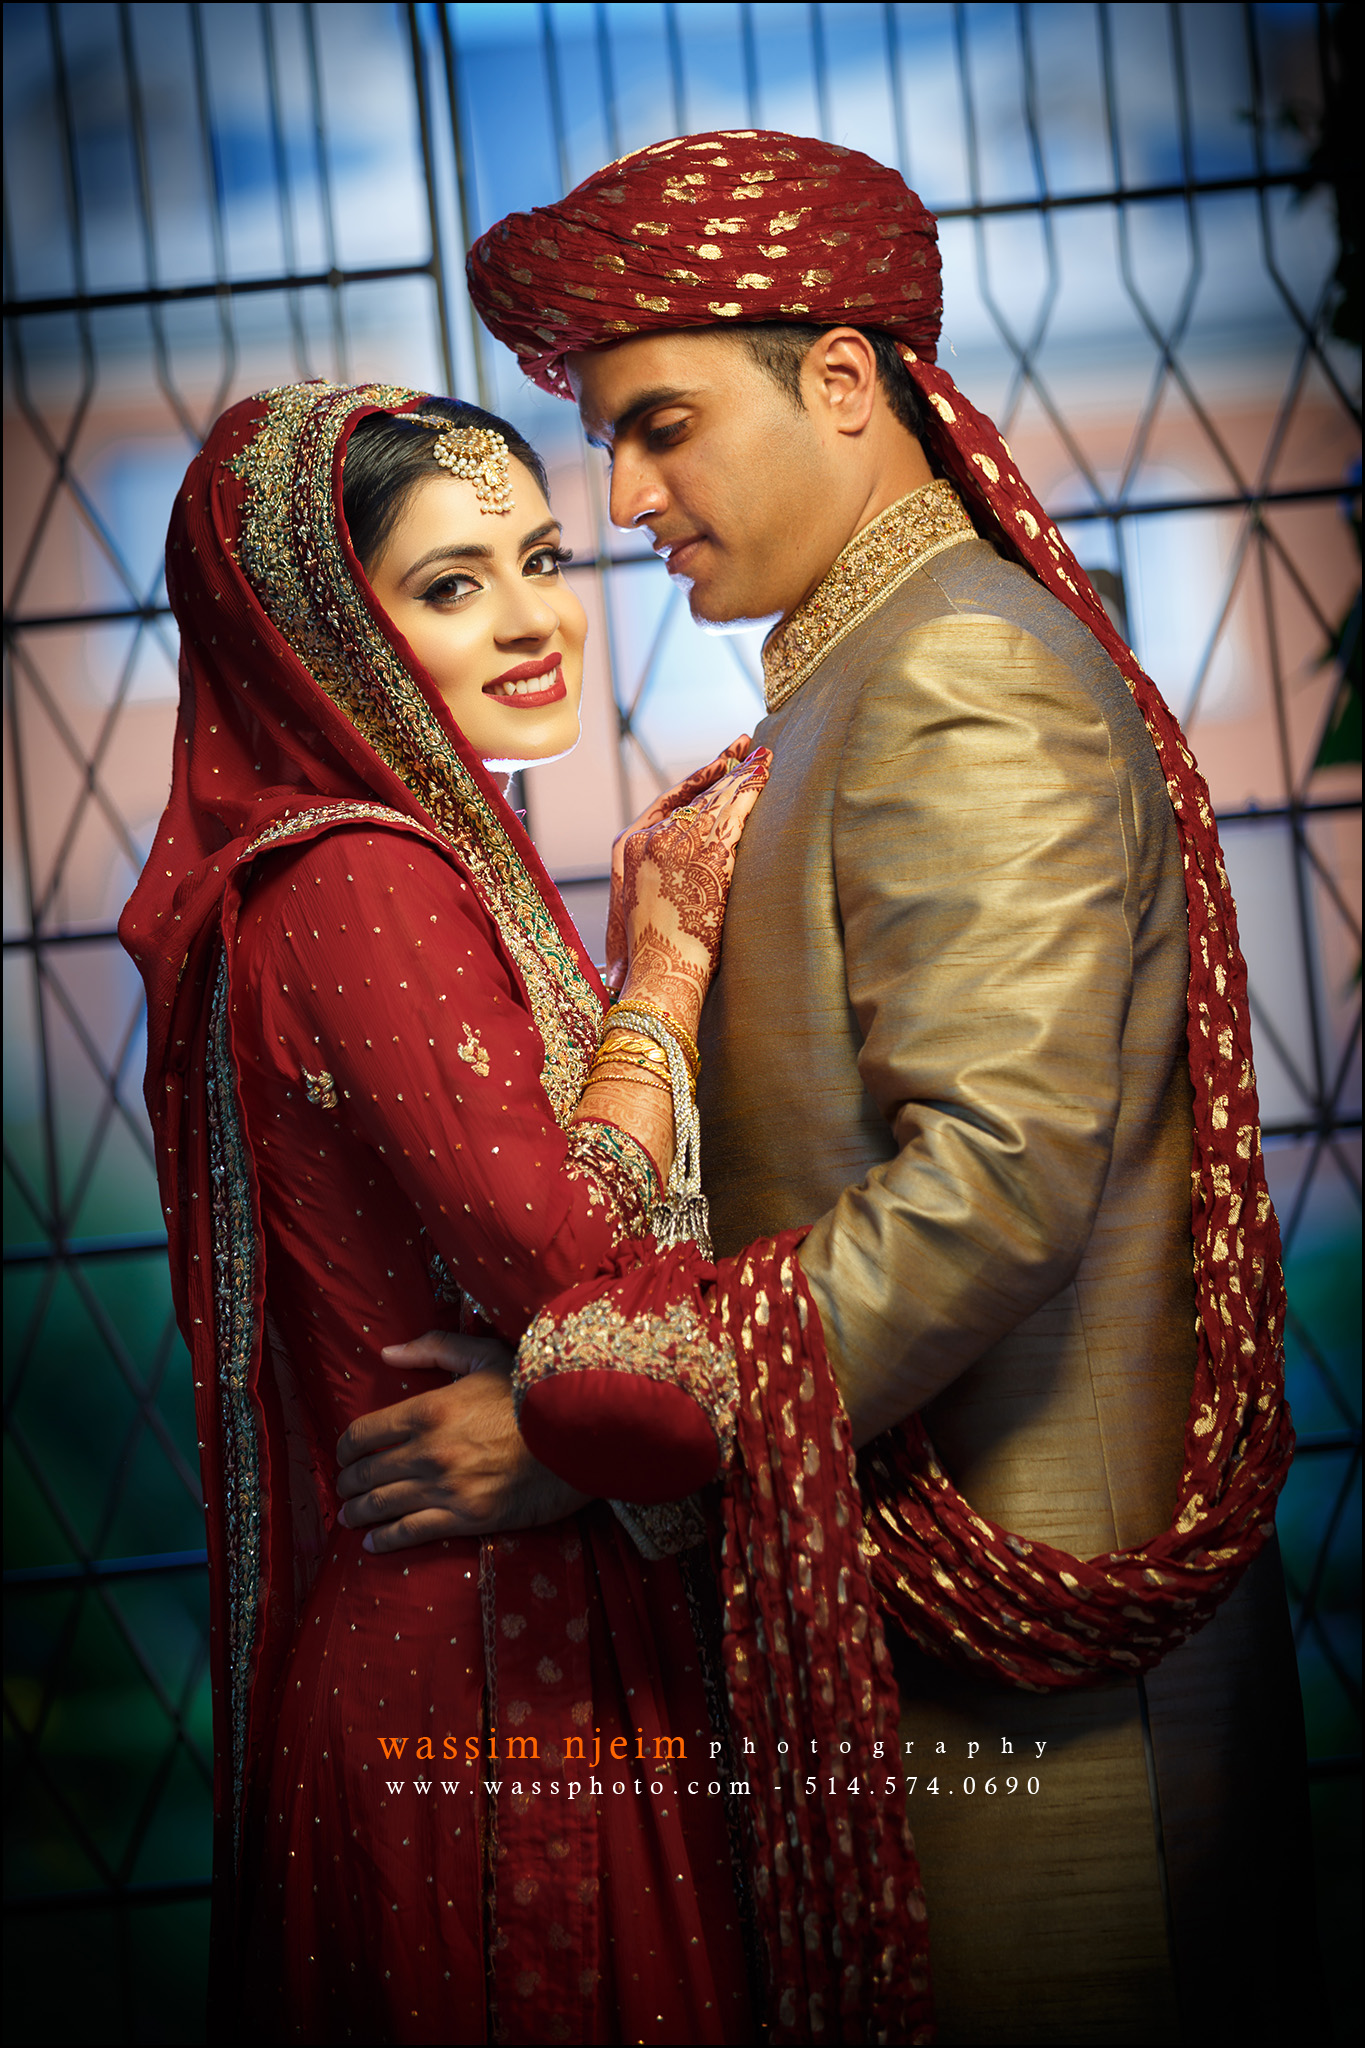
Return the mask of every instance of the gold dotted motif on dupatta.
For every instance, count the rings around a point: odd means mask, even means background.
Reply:
[[[465,1036],[457,1047],[457,1053],[461,1061],[471,1066],[478,1077],[485,1078],[490,1074],[490,1057],[476,1031],[466,1022],[462,1022],[461,1029]]]
[[[497,813],[371,614],[342,547],[333,476],[337,443],[356,411],[405,406],[426,395],[400,386],[341,387],[315,383],[265,392],[265,416],[253,437],[225,466],[248,486],[240,540],[243,572],[298,660],[386,766],[402,781],[474,883],[521,975],[546,1054],[541,1079],[557,1121],[565,1127],[577,1107],[600,1030],[600,1003]]]
[[[975,537],[975,529],[951,483],[937,479],[894,503],[862,530],[844,548],[814,592],[769,636],[763,651],[766,706],[772,713],[802,685],[841,640],[854,630],[903,581],[943,550]]]

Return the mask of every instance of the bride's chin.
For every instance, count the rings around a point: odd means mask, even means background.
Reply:
[[[580,734],[556,749],[527,757],[519,756],[513,758],[483,756],[483,764],[487,772],[496,779],[500,778],[504,781],[513,774],[533,766],[544,765],[567,757],[578,746]]]
[[[528,754],[518,753],[511,755],[489,753],[480,755],[485,768],[491,775],[506,777],[532,766],[543,765],[565,758],[577,747],[581,738],[581,729],[576,722],[572,735],[566,735],[561,745],[554,743]]]

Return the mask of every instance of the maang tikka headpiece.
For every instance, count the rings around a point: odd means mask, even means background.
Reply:
[[[439,430],[433,453],[434,460],[452,475],[471,483],[481,511],[506,515],[513,507],[509,449],[502,435],[490,428],[458,426],[443,416],[399,415],[421,425]]]

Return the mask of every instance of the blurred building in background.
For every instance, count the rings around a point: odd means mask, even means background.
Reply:
[[[20,2038],[187,2040],[200,2028],[209,1843],[210,1731],[199,1487],[188,1362],[173,1323],[141,1081],[144,1045],[138,980],[112,935],[167,794],[177,675],[160,556],[172,493],[214,415],[251,390],[314,375],[452,390],[510,416],[545,454],[592,628],[582,747],[524,779],[531,828],[593,948],[600,944],[610,837],[654,792],[763,715],[756,635],[703,636],[644,541],[606,525],[604,474],[568,408],[534,391],[470,316],[462,250],[503,212],[553,199],[607,159],[679,131],[760,125],[825,136],[896,164],[942,221],[947,351],[956,380],[994,418],[1188,731],[1218,807],[1249,971],[1268,1164],[1287,1244],[1291,1391],[1301,1448],[1280,1515],[1308,1712],[1329,1965],[1340,2006],[1352,1921],[1343,1877],[1360,1722],[1358,1609],[1360,1076],[1359,289],[1343,267],[1335,180],[1345,177],[1346,12],[1316,5],[841,5],[12,5],[5,10],[5,1177],[9,1883],[30,1967],[8,1973]]]

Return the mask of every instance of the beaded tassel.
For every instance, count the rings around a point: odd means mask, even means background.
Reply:
[[[612,1030],[626,1029],[650,1039],[663,1048],[668,1060],[673,1098],[675,1133],[675,1155],[667,1189],[653,1219],[654,1233],[659,1249],[694,1240],[703,1259],[713,1259],[707,1201],[701,1190],[700,1124],[686,1059],[673,1034],[651,1014],[619,1001],[610,1013]]]

